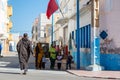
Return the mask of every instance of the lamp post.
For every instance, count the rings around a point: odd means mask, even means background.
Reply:
[[[76,13],[77,17],[76,15],[77,23],[77,29],[76,34],[77,32],[76,37],[77,41],[76,39],[77,43],[76,41],[77,45],[77,69],[80,69],[80,36],[79,32],[80,34],[79,29],[79,25],[80,27],[79,22],[80,22],[79,15],[79,0],[76,0],[77,7],[76,5],[77,15]]]

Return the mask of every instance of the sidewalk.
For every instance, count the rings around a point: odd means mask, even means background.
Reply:
[[[78,70],[67,70],[67,72],[68,72],[75,75],[82,77],[86,77],[97,78],[110,79],[119,79],[120,80],[120,71],[92,71]]]
[[[67,72],[81,77],[87,77],[96,78],[109,79],[119,79],[120,80],[120,71],[94,71],[80,70],[76,70],[76,68],[75,64],[72,63],[71,67],[72,65],[72,70],[67,70]],[[63,70],[65,70],[65,69],[66,65],[65,67],[66,62],[67,61],[63,60]]]

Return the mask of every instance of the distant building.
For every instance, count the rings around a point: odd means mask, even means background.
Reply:
[[[37,40],[38,30],[37,28],[38,24],[38,18],[36,18],[33,24],[32,29],[32,41],[33,45],[35,45],[38,39]]]
[[[3,51],[1,52],[6,53],[9,51],[9,41],[11,40],[10,36],[11,38],[10,30],[12,27],[12,20],[11,22],[10,18],[12,15],[12,6],[9,6],[7,1],[9,0],[0,0],[0,19],[1,17],[0,22],[0,40],[2,41],[3,47]]]
[[[37,43],[37,42],[43,42],[43,43],[46,43],[47,42],[47,43],[51,43],[51,27],[52,27],[52,19],[50,18],[50,19],[47,19],[46,14],[45,13],[43,13],[39,15],[38,18],[35,19],[34,23],[33,23],[33,27],[32,27],[32,41],[33,41],[33,43]],[[57,19],[57,14],[54,14],[54,21],[59,20]],[[55,32],[55,29],[54,29],[54,32]],[[56,24],[54,23],[54,24]],[[54,35],[55,35],[55,34]],[[54,37],[55,38],[55,37]],[[54,40],[55,40],[55,39]]]
[[[12,39],[9,43],[9,51],[17,51],[16,48],[17,44],[20,39],[20,34],[18,33],[12,33]]]
[[[38,23],[39,21],[38,26],[38,30],[39,28],[38,35],[38,41],[41,42],[46,42],[45,38],[46,32],[45,34],[45,29],[47,24],[51,24],[51,18],[50,20],[48,19],[47,18],[45,13],[41,13],[38,18]]]

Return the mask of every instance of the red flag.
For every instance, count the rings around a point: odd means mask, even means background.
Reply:
[[[50,0],[48,4],[46,15],[48,19],[49,19],[52,14],[58,9],[58,6],[55,0]]]

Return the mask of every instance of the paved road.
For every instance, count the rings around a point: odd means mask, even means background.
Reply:
[[[27,75],[24,75],[20,74],[20,70],[15,68],[0,68],[0,80],[106,80],[104,79],[90,78],[80,77],[70,74],[64,71],[57,71],[43,70],[38,70],[30,69]]]
[[[17,55],[16,53],[10,53],[10,55],[6,55],[2,58],[0,58],[0,80],[108,80],[106,79],[93,78],[81,77],[77,76],[69,73],[65,71],[61,71],[53,70],[55,71],[51,70],[35,70],[34,63],[34,57],[31,57],[29,63],[29,70],[27,74],[28,75],[24,75],[20,74],[23,72],[21,70],[20,72],[19,65]]]

